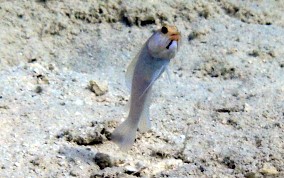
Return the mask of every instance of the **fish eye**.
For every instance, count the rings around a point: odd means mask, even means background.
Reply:
[[[161,29],[161,32],[164,34],[166,34],[168,31],[167,27],[163,26]]]

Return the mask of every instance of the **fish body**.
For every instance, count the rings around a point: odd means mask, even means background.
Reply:
[[[150,120],[149,111],[152,87],[154,83],[161,75],[164,72],[170,61],[175,55],[177,51],[178,47],[178,42],[180,38],[180,34],[174,26],[165,26],[156,31],[147,41],[142,48],[138,54],[133,60],[128,67],[126,74],[126,83],[129,88],[131,88],[130,107],[128,118],[122,123],[118,126],[112,134],[112,140],[119,146],[121,150],[128,150],[133,144],[136,136],[136,132],[139,127],[139,131],[144,132],[148,131],[151,127]]]

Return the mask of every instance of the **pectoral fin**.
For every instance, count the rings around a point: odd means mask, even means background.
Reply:
[[[152,78],[150,83],[149,84],[139,97],[140,100],[141,96],[142,98],[144,94],[151,88],[154,83],[159,77],[163,72],[165,70],[165,66],[163,66],[156,72],[155,72]]]

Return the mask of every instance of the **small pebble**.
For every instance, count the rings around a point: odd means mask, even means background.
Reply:
[[[96,164],[101,168],[99,169],[103,169],[107,167],[112,167],[113,165],[112,161],[111,160],[109,155],[107,154],[102,153],[98,152],[95,156],[94,160]]]
[[[134,173],[139,171],[134,167],[129,165],[127,166],[125,166],[126,171],[129,173]]]
[[[275,175],[279,173],[276,168],[268,163],[264,163],[264,165],[262,169],[260,169],[260,173],[268,175]]]
[[[90,81],[89,82],[89,89],[97,95],[95,96],[101,96],[105,94],[108,90],[108,87],[106,83],[102,83],[97,81],[92,80]]]
[[[246,178],[256,178],[256,174],[254,172],[250,172],[244,175],[245,177]]]
[[[39,94],[40,93],[42,93],[43,89],[41,86],[37,86],[35,89],[35,92]]]

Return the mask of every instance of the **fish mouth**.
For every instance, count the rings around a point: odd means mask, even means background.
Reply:
[[[169,38],[171,39],[169,40],[179,41],[180,39],[180,33],[179,32],[177,33],[171,34]]]
[[[180,39],[180,34],[181,33],[178,32],[174,33],[169,36],[169,40],[171,40],[170,42],[166,47],[168,50],[169,48],[173,42],[174,41],[178,42]]]
[[[172,39],[170,42],[166,47],[166,49],[169,49],[170,45],[174,42],[173,41]]]

